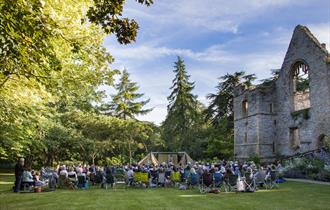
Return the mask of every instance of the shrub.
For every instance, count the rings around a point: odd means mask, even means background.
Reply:
[[[107,157],[105,161],[107,165],[121,165],[122,163],[121,159],[116,157],[110,157],[112,158],[108,157]]]
[[[248,159],[248,161],[253,161],[256,165],[260,165],[261,159],[257,154],[255,154],[251,155]]]
[[[290,178],[304,178],[316,180],[326,181],[330,181],[330,166],[326,165],[324,161],[319,158],[315,157],[298,157],[285,161],[284,162],[284,176]]]

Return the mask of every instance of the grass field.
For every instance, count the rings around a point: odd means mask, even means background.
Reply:
[[[217,209],[242,209],[246,210],[253,209],[278,210],[309,209],[330,209],[330,186],[310,184],[291,182],[281,184],[279,189],[269,190],[271,191],[262,190],[252,193],[231,193],[209,194],[200,194],[197,189],[182,191],[175,189],[128,189],[106,190],[95,187],[84,190],[58,190],[54,192],[36,193],[23,193],[15,194],[10,191],[14,177],[10,174],[1,173],[0,176],[0,209],[34,209],[62,209],[119,209],[126,210],[130,209],[135,210],[143,209],[162,210],[179,210],[184,209],[191,210],[196,209],[200,210]]]

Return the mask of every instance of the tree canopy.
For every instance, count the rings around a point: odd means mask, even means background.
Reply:
[[[183,59],[178,57],[173,70],[175,76],[170,87],[171,93],[168,97],[167,116],[160,127],[149,122],[137,121],[137,116],[145,114],[153,109],[144,108],[150,99],[144,99],[144,93],[140,93],[138,84],[132,81],[126,69],[122,72],[110,68],[114,59],[104,46],[104,38],[109,35],[115,35],[119,43],[128,44],[135,41],[139,26],[135,20],[123,17],[125,0],[66,0],[65,2],[48,0],[2,0],[0,4],[0,150],[0,161],[12,161],[20,157],[25,157],[28,163],[36,166],[49,165],[63,161],[79,160],[95,164],[104,161],[120,163],[137,161],[148,152],[157,150],[186,151],[195,159],[205,159],[230,157],[233,153],[233,92],[236,85],[251,86],[256,76],[238,72],[221,77],[215,93],[210,93],[207,97],[211,103],[205,108],[194,93],[195,84],[191,81]],[[102,86],[113,87],[115,91],[109,103],[105,104],[106,92],[100,90]],[[136,0],[137,3],[148,6],[153,4],[153,0]],[[121,75],[117,84],[114,79],[116,75]]]
[[[150,99],[137,101],[137,100],[141,98],[145,95],[137,92],[139,88],[136,82],[132,82],[129,78],[129,74],[126,69],[123,71],[118,83],[115,86],[116,93],[111,96],[112,100],[110,104],[106,104],[100,109],[106,114],[118,117],[124,119],[135,119],[137,115],[143,115],[149,113],[153,109],[144,109],[144,106],[149,103]]]
[[[188,141],[187,136],[197,122],[199,115],[197,96],[193,95],[192,91],[194,88],[194,83],[189,81],[189,77],[190,77],[187,73],[183,60],[179,56],[175,63],[173,72],[175,73],[175,78],[173,79],[171,88],[172,92],[168,98],[169,103],[168,106],[168,112],[165,120],[163,124],[163,137],[168,146],[168,149],[175,151],[182,150],[186,150],[188,145]]]
[[[161,147],[162,143],[157,135],[157,127],[152,124],[143,122],[123,120],[107,116],[99,116],[95,104],[100,103],[105,96],[105,92],[98,90],[101,85],[114,85],[113,76],[119,72],[110,68],[113,59],[103,46],[103,38],[110,33],[119,34],[118,31],[106,31],[99,25],[87,19],[91,8],[101,9],[97,1],[85,0],[80,1],[68,0],[64,4],[60,1],[23,0],[13,1],[5,0],[0,2],[0,67],[0,160],[14,160],[18,157],[26,157],[28,163],[49,165],[58,161],[79,159],[90,162],[107,155],[122,156],[121,161],[128,160],[127,149],[128,141],[132,146],[132,157],[153,148],[154,143]],[[123,5],[125,1],[101,1],[109,3],[107,9],[115,9],[118,5]],[[121,32],[121,38],[133,41],[132,36]],[[94,134],[86,131],[93,123],[95,130]],[[143,4],[150,5],[153,1],[137,1]],[[111,27],[120,27],[119,23],[114,23]],[[79,153],[83,148],[88,153]],[[113,133],[103,133],[108,130]],[[116,13],[116,17],[122,16]]]

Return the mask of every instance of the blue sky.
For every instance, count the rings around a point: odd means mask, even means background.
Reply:
[[[174,63],[179,55],[184,59],[187,70],[195,84],[194,94],[198,95],[198,99],[207,106],[208,102],[205,97],[208,93],[215,92],[215,87],[219,81],[219,77],[225,74],[243,70],[257,75],[258,79],[263,79],[270,76],[270,70],[280,68],[294,28],[298,24],[306,25],[318,39],[322,43],[326,43],[329,51],[330,41],[330,0],[202,0],[154,0],[154,4],[150,7],[141,6],[133,0],[127,0],[124,15],[137,21],[140,26],[136,43],[125,46],[118,44],[114,37],[107,37],[104,44],[115,60],[111,68],[120,69],[126,68],[131,75],[131,79],[139,84],[141,92],[145,93],[146,98],[152,99],[147,106],[155,108],[152,112],[138,118],[160,124],[166,116],[167,97],[170,93],[171,82],[174,77],[173,68]],[[108,94],[112,93],[112,89],[107,89]]]

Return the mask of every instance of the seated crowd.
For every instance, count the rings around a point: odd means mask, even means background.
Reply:
[[[282,170],[281,164],[272,164],[258,167],[254,162],[245,162],[241,165],[236,161],[220,161],[216,164],[202,163],[197,163],[192,164],[188,162],[185,166],[176,166],[170,162],[157,165],[149,164],[140,165],[136,164],[119,166],[111,166],[81,165],[73,166],[59,165],[56,169],[46,168],[42,168],[41,171],[32,171],[27,168],[23,171],[22,188],[33,186],[39,189],[44,186],[48,186],[50,189],[63,188],[75,189],[80,188],[87,189],[89,184],[93,186],[98,185],[102,188],[114,187],[116,185],[121,184],[132,187],[137,186],[146,188],[161,187],[173,187],[177,186],[180,190],[198,186],[201,192],[207,192],[224,187],[226,191],[254,191],[259,187],[263,187],[270,188],[275,187]]]

